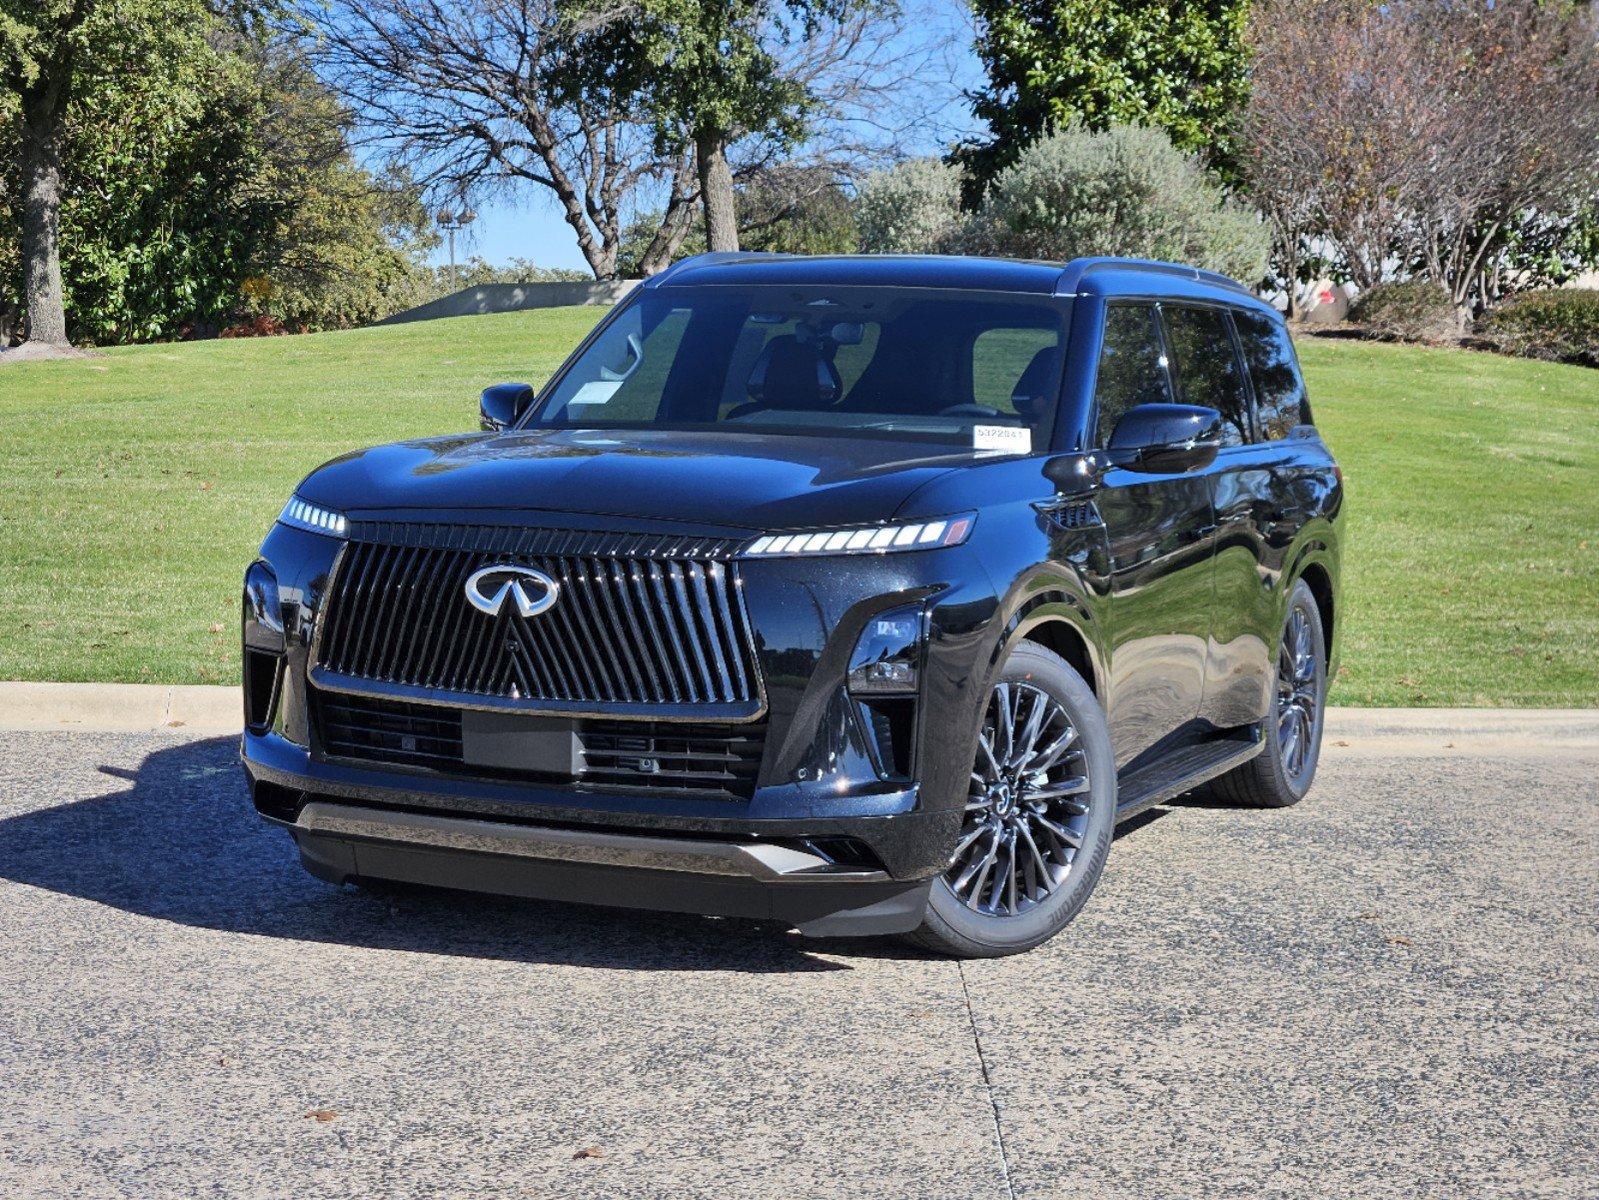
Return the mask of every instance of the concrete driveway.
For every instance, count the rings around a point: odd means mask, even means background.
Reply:
[[[1599,795],[1593,717],[1579,718],[1576,737],[1467,738],[1447,723],[1334,725],[1317,789],[1295,810],[1255,813],[1181,803],[1149,813],[1120,835],[1100,890],[1065,936],[1026,957],[958,966],[889,944],[811,944],[770,927],[435,894],[386,899],[323,885],[300,872],[287,839],[250,814],[230,738],[186,733],[0,733],[0,1197],[1018,1197],[1599,1196]]]

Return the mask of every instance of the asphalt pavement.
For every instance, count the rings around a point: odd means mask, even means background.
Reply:
[[[1330,738],[1319,784],[1298,808],[1260,813],[1181,802],[1147,813],[1119,835],[1100,889],[1062,938],[1024,957],[960,965],[888,943],[811,943],[771,926],[429,893],[382,896],[324,885],[301,872],[285,834],[261,827],[249,808],[232,739],[179,729],[156,733],[0,732],[0,1197],[791,1197],[1599,1197],[1599,752],[1534,736],[1477,749],[1441,725],[1417,742],[1404,730]]]

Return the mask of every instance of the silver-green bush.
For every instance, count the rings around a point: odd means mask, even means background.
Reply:
[[[978,213],[964,229],[959,242],[970,252],[1060,261],[1087,255],[1119,255],[1171,260],[1225,273],[1252,285],[1265,274],[1270,239],[1257,214],[1229,200],[1196,160],[1178,151],[1163,132],[1142,127],[1116,126],[1100,133],[1074,125],[1035,143],[994,181]]]
[[[964,221],[960,206],[961,175],[958,169],[934,158],[912,159],[867,177],[858,189],[854,207],[862,251],[870,253],[934,253],[949,249]]]

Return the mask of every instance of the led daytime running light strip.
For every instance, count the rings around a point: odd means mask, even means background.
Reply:
[[[318,533],[328,533],[338,536],[344,535],[347,529],[347,522],[344,516],[305,502],[294,497],[285,507],[279,519],[284,524]]]
[[[928,522],[807,533],[766,535],[757,539],[743,551],[743,557],[783,557],[801,555],[857,554],[929,549],[957,545],[966,540],[974,523],[969,515]]]

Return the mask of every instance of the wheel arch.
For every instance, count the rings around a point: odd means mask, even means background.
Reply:
[[[1337,602],[1333,587],[1331,575],[1326,566],[1321,561],[1313,560],[1304,564],[1298,578],[1304,581],[1315,599],[1323,628],[1324,647],[1329,664],[1333,656],[1335,621],[1337,617]]]
[[[1093,616],[1080,597],[1063,590],[1051,589],[1032,594],[1017,605],[997,643],[989,665],[990,676],[994,675],[1015,647],[1025,641],[1031,641],[1059,656],[1080,676],[1103,706],[1104,702],[1103,686],[1106,676],[1104,660],[1095,634]]]

